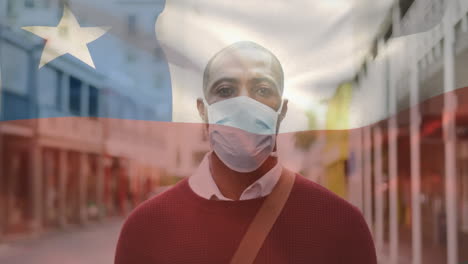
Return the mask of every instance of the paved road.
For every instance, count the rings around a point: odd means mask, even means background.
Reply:
[[[122,219],[111,219],[101,223],[90,224],[85,227],[73,227],[66,231],[52,231],[37,238],[33,239],[18,241],[6,244],[0,244],[0,264],[25,264],[34,263],[40,264],[44,263],[51,264],[112,264],[116,244],[122,223]]]

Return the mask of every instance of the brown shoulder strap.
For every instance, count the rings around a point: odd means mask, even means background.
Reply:
[[[283,208],[288,198],[294,183],[295,178],[295,174],[283,168],[283,172],[278,182],[271,193],[266,199],[260,208],[240,243],[238,248],[231,260],[230,264],[249,264],[253,263],[263,243]]]

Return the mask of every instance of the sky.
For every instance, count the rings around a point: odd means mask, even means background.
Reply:
[[[331,97],[339,84],[353,78],[365,55],[369,49],[370,42],[388,11],[392,0],[372,1],[368,0],[290,1],[277,0],[266,3],[262,0],[240,1],[178,0],[180,1],[167,1],[163,12],[156,23],[156,34],[167,56],[171,75],[173,95],[173,122],[201,122],[196,109],[195,99],[201,96],[202,72],[207,62],[217,51],[237,41],[253,41],[272,51],[281,61],[285,74],[285,92],[284,97],[289,99],[289,112],[282,125],[281,132],[291,132],[307,129],[306,111],[315,111],[319,119],[323,123],[326,110],[324,102]]]

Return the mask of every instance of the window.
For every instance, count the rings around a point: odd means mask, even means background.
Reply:
[[[61,77],[61,73],[53,68],[45,66],[38,71],[38,98],[40,105],[50,106],[60,110],[61,100],[60,91]]]
[[[81,101],[82,83],[79,79],[72,77],[70,77],[69,86],[69,102],[70,112],[76,115],[80,115],[81,113]]]
[[[8,0],[7,3],[7,14],[8,16],[12,16],[13,12],[14,12],[14,8],[15,0]]]
[[[34,0],[25,0],[24,4],[26,8],[34,8],[35,5]]]
[[[26,95],[28,91],[27,83],[29,78],[28,73],[28,57],[27,52],[23,50],[8,43],[4,42],[0,47],[1,69],[2,83],[5,90],[13,92],[20,95]]]
[[[401,17],[404,17],[413,3],[415,1],[413,0],[399,0],[400,9]]]
[[[384,36],[384,41],[386,42],[392,37],[393,33],[393,25],[390,25],[387,31]]]
[[[99,106],[99,92],[97,88],[93,86],[90,86],[89,89],[89,116],[92,117],[98,117],[99,111],[98,112]]]
[[[135,36],[137,32],[137,19],[136,15],[133,14],[128,16],[128,25],[127,31],[128,29],[128,35],[133,36]]]

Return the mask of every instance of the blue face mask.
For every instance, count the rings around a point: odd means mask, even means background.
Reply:
[[[276,136],[279,113],[281,112],[282,107],[277,111],[247,96],[239,96],[209,105],[205,102],[205,106],[207,110],[209,127],[209,135],[211,147],[226,166],[233,170],[240,172],[250,172],[258,169],[268,157],[272,153],[276,143]]]

